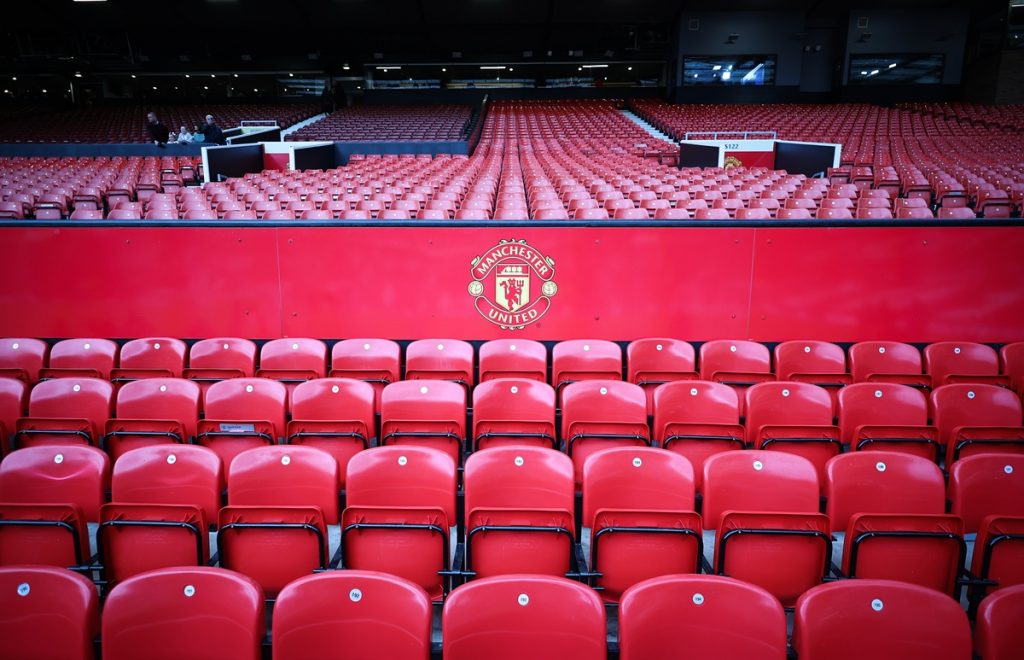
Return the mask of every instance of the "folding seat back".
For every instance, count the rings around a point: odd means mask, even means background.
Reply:
[[[0,377],[0,457],[7,454],[13,449],[8,441],[8,437],[15,432],[17,421],[25,415],[27,409],[29,396],[29,388],[25,381],[12,378]]]
[[[966,533],[976,533],[985,517],[993,515],[1024,518],[1024,455],[979,454],[962,459],[953,464],[949,471],[948,495],[951,502],[951,513],[963,519]]]
[[[1011,660],[1019,655],[1024,645],[1024,628],[1019,623],[1024,620],[1024,584],[999,590],[983,600],[978,608],[974,642],[975,656],[986,660]]]
[[[200,389],[196,383],[179,378],[167,378],[160,377],[128,382],[117,392],[116,409],[116,418],[108,420],[105,425],[104,442],[106,450],[114,461],[127,451],[136,447],[167,443],[188,443],[197,434],[197,422],[199,415]]]
[[[1017,342],[1002,347],[1000,354],[1003,367],[1003,372],[1010,380],[1011,386],[1020,396],[1024,397],[1024,342]]]
[[[907,344],[888,341],[866,341],[854,344],[849,350],[850,369],[854,382],[887,382],[908,385],[927,390],[931,388],[932,379],[922,373],[922,362],[921,355],[917,348]]]
[[[390,384],[383,391],[381,401],[381,444],[414,444],[431,447],[446,452],[458,465],[464,446],[466,431],[466,390],[459,384],[444,380],[408,380]]]
[[[561,578],[538,575],[517,575],[496,577],[467,584],[456,589],[446,601],[442,617],[443,656],[448,660],[466,660],[484,658],[507,659],[529,657],[545,660],[570,657],[580,660],[603,660],[606,656],[606,619],[604,607],[596,593],[584,585]]]
[[[999,374],[999,359],[995,350],[983,344],[968,342],[940,342],[931,344],[924,349],[925,372],[931,375],[933,388],[952,383],[981,383],[997,385],[1009,385],[1009,378]]]
[[[338,463],[340,486],[344,488],[345,469],[352,456],[370,446],[375,437],[374,390],[370,384],[347,378],[321,378],[297,384],[291,395],[291,418],[287,426],[287,443],[311,446],[331,454]]]
[[[803,456],[815,464],[820,480],[824,481],[824,466],[829,459],[839,454],[842,447],[838,428],[832,425],[832,401],[827,390],[814,384],[791,381],[762,382],[746,390],[746,419],[747,441],[753,448],[783,451]]]
[[[110,470],[108,458],[98,449],[88,446],[40,446],[13,451],[0,465],[0,565],[23,564],[39,564],[66,567],[81,567],[89,560],[89,541],[86,523],[99,520],[99,510],[109,483]]]
[[[760,587],[727,577],[708,575],[668,575],[647,580],[628,589],[622,597],[619,607],[619,644],[621,660],[652,660],[665,657],[709,657],[783,660],[786,656],[786,616],[780,601]],[[736,625],[736,612],[746,612],[743,625]]]
[[[0,341],[0,377],[13,377],[24,381],[29,384],[38,383],[40,372],[48,360],[49,346],[41,340],[29,338],[5,338]]]
[[[705,462],[703,516],[705,527],[716,530],[715,573],[737,578],[765,588],[789,607],[803,591],[819,583],[828,570],[831,560],[831,538],[828,518],[819,513],[818,478],[814,465],[806,458],[793,454],[760,450],[726,452],[712,456]]]
[[[498,378],[515,378],[536,380],[542,382],[547,382],[547,352],[545,346],[538,341],[519,339],[500,339],[486,342],[479,347],[479,374],[481,383]]]
[[[161,445],[130,450],[115,462],[112,479],[112,502],[102,506],[97,541],[106,581],[115,583],[142,572],[172,566],[204,565],[209,557],[208,528],[216,522],[224,483],[220,459],[212,450],[194,445]]]
[[[474,384],[473,369],[473,348],[468,342],[451,339],[424,339],[411,342],[406,348],[406,380],[428,379],[433,380],[449,380],[455,382],[470,390]]]
[[[1024,584],[1024,516],[1004,516],[996,514],[986,516],[979,524],[979,529],[975,542],[970,573],[987,582],[972,590],[972,597],[975,602],[989,591],[997,591],[1011,586]]]
[[[894,453],[854,452],[832,458],[826,467],[825,493],[827,498],[827,512],[836,530],[846,529],[852,517],[863,513],[920,514],[942,514],[945,510],[945,491],[943,474],[934,462],[916,456]]]
[[[654,394],[653,441],[665,449],[681,454],[689,460],[694,468],[696,487],[700,490],[703,477],[703,466],[706,459],[713,454],[728,450],[744,448],[745,430],[739,423],[739,409],[736,391],[729,386],[708,381],[670,382],[657,388]]]
[[[617,447],[596,452],[586,460],[583,475],[583,513],[584,541],[589,535],[591,552],[591,570],[600,575],[596,584],[605,600],[616,602],[627,587],[652,577],[680,573],[698,572],[703,554],[700,518],[694,510],[693,468],[681,455],[646,447]]]
[[[640,386],[618,380],[588,380],[571,383],[562,391],[562,436],[567,454],[572,458],[577,484],[581,483],[583,466],[588,456],[600,449],[615,446],[645,446],[650,444],[650,432],[647,424],[646,405],[646,395]]]
[[[373,448],[358,454],[349,462],[346,495],[347,503],[342,522],[343,563],[346,568],[380,571],[403,577],[421,586],[435,599],[442,596],[446,583],[445,576],[450,566],[453,544],[452,533],[457,523],[456,506],[457,475],[455,462],[447,455],[435,449],[405,445]]]
[[[777,379],[810,383],[828,390],[835,406],[838,394],[841,389],[852,382],[852,377],[847,372],[845,354],[840,346],[828,342],[811,340],[781,342],[774,349],[775,371]]]
[[[253,580],[231,571],[207,567],[177,567],[156,570],[131,577],[113,588],[105,602],[102,620],[103,655],[106,660],[134,659],[138,657],[142,648],[153,658],[213,658],[217,657],[260,660],[265,629],[264,594]]]
[[[865,450],[898,452],[916,455],[936,461],[939,447],[937,429],[929,426],[927,400],[922,391],[894,383],[874,382],[862,382],[844,387],[838,394],[838,412],[842,441],[855,451]]]
[[[286,383],[291,391],[297,383],[325,377],[327,369],[327,347],[321,340],[307,338],[283,338],[269,341],[261,347],[259,368],[256,374],[258,377],[269,378]]]
[[[385,386],[400,379],[400,346],[391,340],[379,339],[361,338],[338,341],[332,348],[331,369],[329,376],[334,377],[353,378],[367,382],[375,388],[375,411],[380,412],[380,397]]]
[[[621,348],[613,342],[605,340],[568,340],[557,343],[552,350],[552,384],[560,394],[564,387],[574,382],[582,380],[622,380],[622,355]]]
[[[696,379],[694,348],[687,342],[669,338],[647,338],[633,341],[627,346],[627,380],[643,387],[647,395],[648,415],[653,414],[654,390],[660,385],[671,381]]]
[[[516,573],[539,573],[549,575],[563,575],[577,567],[573,552],[575,533],[573,471],[571,460],[559,451],[535,447],[510,446],[493,448],[473,453],[467,458],[464,475],[466,523],[465,569],[469,575],[479,577]]]
[[[942,386],[931,393],[931,401],[934,423],[938,430],[940,442],[946,447],[946,464],[951,465],[962,457],[982,453],[1024,453],[1024,433],[1021,400],[1010,390],[994,385],[961,383]]]
[[[193,344],[189,352],[189,367],[184,372],[185,378],[197,381],[203,388],[204,393],[211,383],[221,380],[236,378],[253,377],[255,373],[255,365],[256,347],[254,343],[246,339],[226,337],[219,337],[201,340]]]
[[[28,416],[17,421],[12,444],[16,447],[28,447],[44,445],[63,445],[86,444],[98,445],[103,427],[112,414],[113,388],[109,382],[94,378],[75,378],[55,379],[38,383],[30,394]]]
[[[51,348],[48,367],[40,371],[40,378],[53,378],[66,377],[110,379],[112,370],[116,365],[118,348],[114,342],[106,339],[85,338],[83,339],[69,339],[58,342]]]
[[[227,474],[228,505],[220,510],[217,537],[221,566],[238,571],[255,579],[268,594],[274,595],[293,579],[328,567],[328,540],[326,526],[339,523],[338,465],[330,455],[315,448],[289,445],[274,445],[240,452],[229,465]]]
[[[0,568],[0,610],[5,613],[0,622],[0,658],[61,658],[83,660],[94,658],[94,640],[99,633],[100,623],[98,597],[95,586],[86,577],[61,568],[38,566],[12,566]]]
[[[804,594],[796,605],[792,645],[801,660],[851,660],[870,657],[882,660],[893,660],[910,657],[940,660],[963,660],[971,656],[971,634],[967,616],[957,601],[933,590],[915,585],[885,580],[857,579],[820,585]]]
[[[158,337],[137,339],[127,342],[120,349],[120,367],[112,371],[111,378],[115,383],[139,379],[156,377],[181,378],[184,370],[186,347],[183,341],[173,338]]]
[[[503,378],[482,382],[473,389],[473,451],[498,445],[517,444],[557,448],[555,425],[555,389],[543,381],[520,378]]]
[[[274,654],[279,658],[314,657],[343,645],[343,652],[353,657],[414,658],[430,658],[432,614],[430,599],[422,589],[403,579],[376,572],[349,570],[302,577],[287,585],[278,596],[274,606],[272,634]]]
[[[700,379],[723,383],[736,389],[740,402],[741,416],[743,412],[745,390],[754,384],[774,380],[775,376],[771,373],[769,350],[763,345],[755,342],[739,340],[715,340],[703,343],[700,348]]]
[[[209,447],[219,454],[226,469],[230,467],[231,461],[239,452],[256,447],[275,444],[285,434],[286,388],[281,382],[261,378],[238,378],[211,383],[204,396],[205,418],[199,421],[197,428],[197,443]]]

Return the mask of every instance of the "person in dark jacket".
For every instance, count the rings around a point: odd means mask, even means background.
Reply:
[[[159,120],[154,112],[149,112],[147,116],[147,129],[151,140],[158,146],[163,146],[167,143],[169,136],[169,131]]]
[[[208,114],[205,118],[205,123],[198,129],[204,136],[204,142],[214,144],[226,144],[222,129],[216,125],[213,116]]]

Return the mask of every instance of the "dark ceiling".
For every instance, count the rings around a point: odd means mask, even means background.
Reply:
[[[681,13],[708,11],[802,11],[810,19],[844,24],[851,8],[898,8],[907,10],[958,6],[971,8],[975,15],[1005,10],[1005,0],[728,0],[444,0],[108,0],[104,2],[75,2],[71,0],[4,1],[0,69],[10,72],[39,73],[62,70],[119,71],[198,71],[222,68],[253,71],[281,69],[336,70],[345,63],[420,61],[453,62],[458,52],[465,61],[611,60],[620,61],[665,60],[670,49],[674,27]]]

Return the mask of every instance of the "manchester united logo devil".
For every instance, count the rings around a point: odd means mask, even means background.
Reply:
[[[543,254],[524,240],[509,239],[501,241],[495,246],[473,259],[471,263],[471,280],[468,289],[477,310],[485,319],[507,330],[518,330],[540,319],[550,308],[552,298],[559,290],[553,280],[555,263],[553,259]]]

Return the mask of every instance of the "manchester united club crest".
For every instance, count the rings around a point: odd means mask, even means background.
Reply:
[[[550,308],[552,298],[557,292],[557,284],[553,281],[555,261],[523,240],[509,239],[501,241],[495,246],[473,259],[471,263],[471,281],[468,288],[478,312],[486,319],[504,329],[517,330],[539,320]]]

